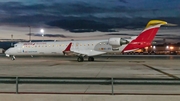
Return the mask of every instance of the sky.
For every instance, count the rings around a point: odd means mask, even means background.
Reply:
[[[31,30],[33,34],[32,38],[37,39],[42,38],[39,31],[43,27],[45,31],[45,39],[52,39],[63,40],[75,38],[76,39],[83,39],[106,38],[114,36],[117,37],[121,37],[133,35],[138,35],[143,29],[149,20],[156,19],[164,20],[168,22],[173,23],[180,25],[180,0],[0,0],[0,39],[8,39],[13,34],[13,39],[28,39],[29,27],[31,25]],[[170,27],[170,28],[165,27],[161,29],[156,38],[165,38],[178,41],[180,39],[179,26],[173,27],[175,28]]]

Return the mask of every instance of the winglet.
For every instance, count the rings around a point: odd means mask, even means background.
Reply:
[[[63,52],[68,51],[70,51],[72,44],[72,42],[70,43],[69,44]]]

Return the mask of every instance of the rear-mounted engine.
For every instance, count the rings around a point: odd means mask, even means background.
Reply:
[[[109,38],[108,42],[110,44],[108,45],[117,46],[121,46],[125,44],[126,44],[130,43],[126,40],[122,38]]]

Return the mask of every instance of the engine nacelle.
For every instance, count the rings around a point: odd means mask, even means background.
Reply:
[[[122,38],[109,38],[108,42],[109,44],[110,45],[115,46],[119,46],[130,43],[126,40]]]

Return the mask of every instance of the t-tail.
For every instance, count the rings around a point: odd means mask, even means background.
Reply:
[[[169,24],[167,22],[159,20],[152,20],[150,21],[149,21],[144,30],[140,33],[138,37],[133,40],[126,46],[122,52],[127,52],[139,49],[150,46],[159,29],[161,25],[164,25]]]

